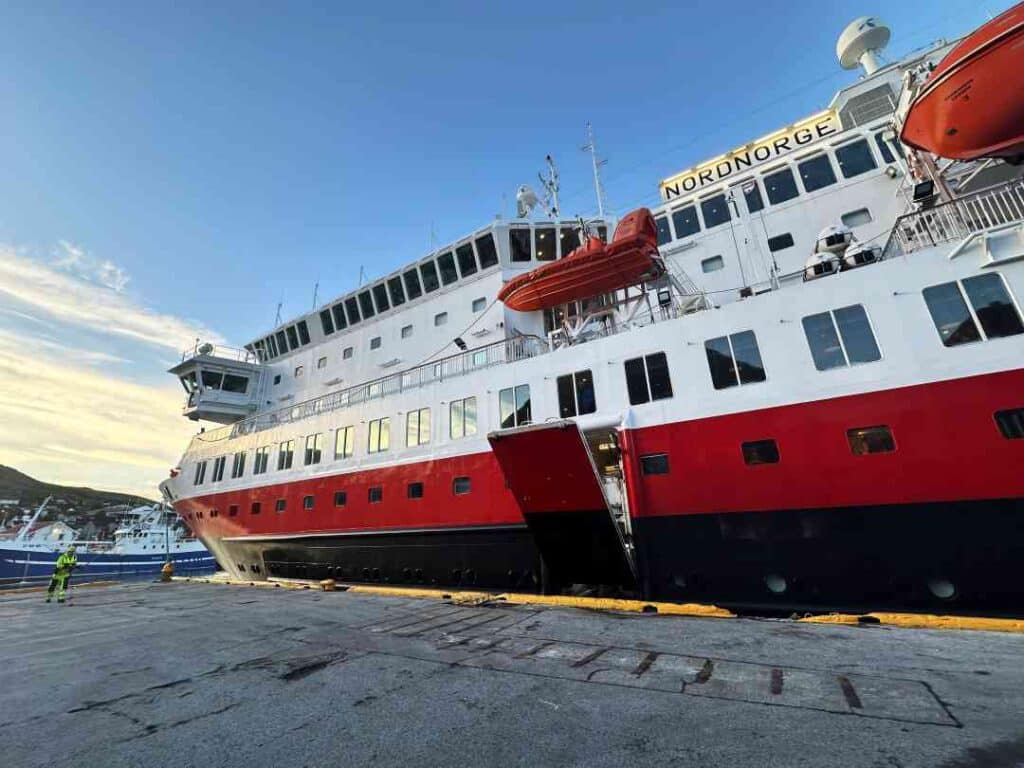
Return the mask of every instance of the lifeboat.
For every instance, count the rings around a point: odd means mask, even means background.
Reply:
[[[498,293],[498,297],[508,308],[519,311],[533,311],[546,309],[631,286],[660,276],[664,271],[657,249],[657,230],[652,214],[647,208],[641,208],[625,216],[616,227],[612,240],[607,244],[594,236],[565,258],[542,266],[508,281]]]
[[[982,26],[959,43],[936,67],[911,105],[901,133],[903,143],[946,158],[965,160],[992,157],[1015,159],[1024,157],[1024,16],[1024,3],[1020,3]]]

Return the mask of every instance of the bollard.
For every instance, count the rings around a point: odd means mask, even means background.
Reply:
[[[168,559],[162,567],[160,572],[161,574],[161,581],[166,583],[171,581],[174,573],[174,567],[172,562]]]
[[[326,592],[335,590],[335,581],[332,579],[326,579],[319,582],[320,589]]]

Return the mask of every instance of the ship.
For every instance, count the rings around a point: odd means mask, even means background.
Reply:
[[[127,509],[110,540],[82,540],[75,529],[63,522],[40,523],[50,498],[46,498],[13,537],[0,540],[0,585],[17,585],[45,583],[53,574],[57,558],[71,546],[75,546],[78,565],[72,575],[73,582],[127,579],[158,575],[166,562],[171,562],[178,575],[211,575],[216,569],[216,560],[199,540],[191,536],[171,509],[163,504],[145,504]]]
[[[197,342],[170,371],[187,391],[183,415],[204,424],[160,490],[231,576],[248,579],[291,578],[505,590],[594,590],[659,599],[819,610],[862,606],[1020,607],[1024,596],[1024,186],[1020,168],[1003,160],[944,160],[899,140],[923,85],[958,43],[940,41],[890,63],[881,55],[891,31],[878,17],[861,17],[844,29],[836,49],[841,67],[861,70],[821,111],[659,181],[659,203],[618,218],[606,215],[596,150],[590,137],[598,215],[587,220],[562,215],[552,160],[543,197],[522,186],[515,217],[496,219],[382,277],[268,329],[236,350]],[[616,231],[632,243],[625,268],[615,269]]]

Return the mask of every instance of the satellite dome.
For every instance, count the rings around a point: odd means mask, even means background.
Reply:
[[[842,32],[837,41],[836,52],[840,65],[845,69],[854,69],[859,64],[869,76],[883,65],[878,55],[890,41],[891,29],[876,16],[863,16],[852,21]]]

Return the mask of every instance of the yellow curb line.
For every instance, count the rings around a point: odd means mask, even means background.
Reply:
[[[971,630],[1024,633],[1024,620],[963,616],[945,616],[926,614],[911,614],[878,612],[861,615],[851,614],[832,614],[806,617],[797,620],[806,623],[852,625],[865,624],[865,617],[871,623],[908,628]]]
[[[14,587],[0,590],[0,597],[7,595],[12,595],[41,592],[45,592],[49,586],[30,586],[28,587]],[[103,587],[120,584],[119,581],[108,580],[106,581],[84,582],[70,585],[69,589],[78,589],[90,587]]]

